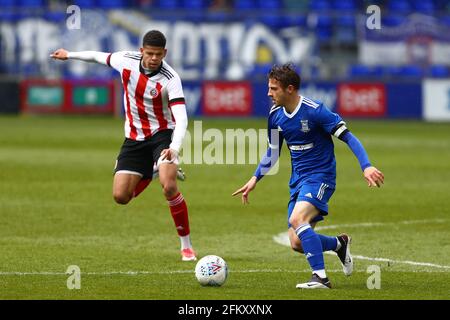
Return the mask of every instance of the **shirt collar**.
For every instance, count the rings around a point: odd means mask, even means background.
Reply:
[[[299,103],[298,104],[296,108],[292,113],[288,113],[285,108],[283,105],[283,111],[285,115],[289,118],[293,118],[296,114],[300,108],[303,100],[303,96],[300,95]]]
[[[147,77],[151,77],[159,73],[163,65],[163,62],[161,62],[160,66],[154,71],[152,71],[148,69],[143,67],[143,61],[141,57],[140,63],[140,67],[139,65],[140,72],[147,76]]]

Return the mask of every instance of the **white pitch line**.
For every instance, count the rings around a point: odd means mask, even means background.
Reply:
[[[319,230],[334,229],[345,227],[370,227],[388,225],[394,225],[403,224],[407,225],[412,224],[435,223],[447,222],[447,219],[430,219],[428,220],[409,220],[397,222],[383,223],[374,222],[372,223],[365,223],[349,224],[333,225],[318,227],[315,228],[315,230]],[[450,266],[436,264],[425,262],[420,262],[405,260],[395,260],[387,258],[373,257],[368,257],[360,255],[352,255],[354,259],[386,262],[390,263],[405,264],[417,266],[431,267],[435,268],[444,269],[450,269]],[[290,243],[288,235],[288,232],[283,232],[273,236],[273,240],[277,243],[286,246],[290,247]],[[325,252],[326,254],[330,254],[335,255],[335,252]]]
[[[419,262],[404,260],[406,261],[400,260],[396,260],[384,258],[373,258],[357,255],[353,255],[352,254],[353,258],[363,260],[379,261],[393,263],[397,263],[413,265],[418,266],[425,266],[437,268],[446,269],[450,269],[450,266],[441,265],[430,263],[423,262]]]
[[[407,225],[411,224],[430,223],[435,223],[446,222],[448,219],[430,219],[428,220],[411,220],[387,223],[380,223],[376,222],[372,223],[344,224],[339,225],[319,226],[315,228],[316,230],[335,229],[343,227],[368,227],[403,224]],[[194,270],[174,270],[172,271],[121,271],[99,272],[81,272],[82,275],[104,276],[115,275],[148,275],[185,274],[194,273]],[[450,266],[441,265],[425,262],[421,262],[396,260],[385,258],[371,257],[367,257],[359,255],[353,255],[354,259],[386,262],[390,263],[405,264],[419,266],[431,267],[441,269],[450,269]],[[286,273],[309,272],[312,270],[294,270],[272,269],[252,269],[248,270],[228,270],[232,273]],[[51,276],[66,275],[71,275],[64,272],[48,272],[44,271],[26,272],[14,272],[0,271],[0,276],[16,276],[39,275],[47,275]],[[274,236],[273,239],[276,243],[286,246],[290,246],[287,232],[283,232]],[[340,270],[327,270],[327,272],[343,272]],[[336,255],[332,252],[324,252],[327,254]],[[429,270],[425,270],[422,272],[434,272]]]
[[[146,271],[122,271],[100,272],[81,272],[80,275],[102,276],[119,275],[160,275],[183,274],[194,274],[194,270],[175,270],[171,271],[162,271],[158,272]],[[311,269],[299,270],[294,270],[272,269],[250,269],[248,270],[229,270],[230,273],[294,273],[311,272]],[[56,276],[60,276],[65,275],[67,276],[72,275],[64,272],[47,272],[43,271],[41,272],[37,271],[33,272],[6,272],[0,271],[0,276],[24,276],[33,275]],[[327,272],[342,272],[342,270],[327,270]]]
[[[148,271],[121,271],[99,272],[81,272],[80,276],[106,276],[125,275],[129,276],[150,275],[162,275],[185,274],[190,274],[194,275],[194,270],[174,270],[172,271],[162,271],[158,272]],[[229,270],[231,274],[241,273],[308,273],[312,271],[309,269],[296,270],[274,269],[252,269],[248,270]],[[24,272],[10,272],[0,271],[0,276],[70,276],[71,274],[60,272],[48,272],[44,271]],[[427,270],[417,271],[415,270],[411,272],[422,272],[431,273],[448,272],[446,271],[439,271]],[[329,270],[325,270],[330,273],[342,273],[342,270],[333,269]],[[366,259],[366,257],[354,256],[354,258],[361,259]],[[385,261],[387,260],[379,257],[380,261]],[[394,260],[388,260],[391,262],[397,262]],[[358,273],[358,270],[353,271]],[[359,272],[366,272],[365,270]]]
[[[395,222],[370,222],[366,223],[344,224],[336,225],[322,226],[318,226],[314,229],[317,230],[325,230],[330,229],[359,227],[375,227],[389,225],[396,225],[401,224],[405,225],[416,224],[436,223],[440,223],[448,221],[447,219],[429,219],[427,220],[410,220]]]

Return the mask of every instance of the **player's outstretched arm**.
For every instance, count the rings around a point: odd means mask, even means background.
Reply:
[[[71,52],[61,48],[51,53],[50,57],[57,60],[75,59],[87,62],[94,62],[102,64],[107,65],[108,56],[110,55],[109,53],[93,51],[89,51]]]
[[[244,186],[235,191],[232,195],[233,196],[237,195],[241,193],[242,193],[242,203],[244,204],[248,204],[248,195],[251,191],[255,189],[257,182],[257,177],[253,176]]]

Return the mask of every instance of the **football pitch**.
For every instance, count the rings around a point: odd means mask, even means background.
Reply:
[[[353,237],[352,251],[355,263],[354,274],[349,277],[344,276],[338,258],[330,253],[325,255],[326,268],[334,289],[302,291],[295,288],[297,283],[309,280],[310,272],[306,259],[286,246],[286,207],[289,199],[288,182],[290,171],[289,155],[284,145],[278,174],[265,177],[250,195],[250,204],[245,206],[230,194],[248,180],[256,169],[256,164],[232,165],[182,164],[188,178],[179,184],[189,208],[192,241],[199,257],[211,254],[219,255],[227,261],[230,273],[223,287],[200,287],[194,276],[195,262],[181,262],[178,237],[158,181],[154,181],[140,196],[125,206],[115,204],[111,195],[113,165],[123,139],[123,120],[103,117],[2,117],[0,123],[0,299],[77,299],[224,300],[383,299],[450,299],[450,123],[427,123],[412,121],[367,121],[347,120],[348,127],[363,143],[373,164],[385,173],[385,185],[380,189],[368,188],[355,157],[345,143],[335,140],[337,164],[337,188],[330,202],[330,215],[318,225],[319,231],[330,236],[345,232]],[[197,119],[202,121],[203,129],[216,128],[223,132],[228,128],[265,129],[266,119]],[[80,289],[68,289],[69,276],[66,272],[69,266],[78,266],[80,270]],[[368,289],[376,283],[379,288]]]

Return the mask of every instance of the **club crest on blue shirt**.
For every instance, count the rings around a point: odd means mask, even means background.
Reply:
[[[308,123],[308,120],[300,120],[301,124],[301,131],[305,133],[309,132],[310,130]]]
[[[154,98],[157,97],[159,93],[157,89],[156,88],[152,88],[150,91],[151,98],[152,97]]]

